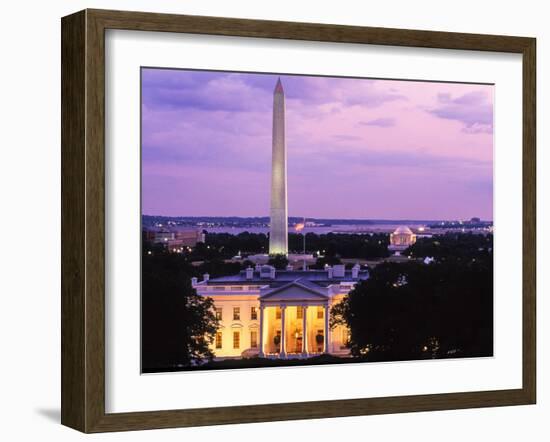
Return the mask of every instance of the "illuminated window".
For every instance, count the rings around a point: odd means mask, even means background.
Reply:
[[[303,319],[303,308],[302,306],[298,306],[297,309],[297,319]]]
[[[235,349],[239,349],[240,347],[240,333],[239,331],[235,331],[234,333],[233,331],[233,348]]]
[[[216,332],[215,341],[215,345],[216,349],[221,349],[222,347],[222,332]]]
[[[281,309],[280,307],[276,307],[276,319],[281,319]]]
[[[346,349],[350,339],[350,333],[348,329],[346,328],[342,328],[341,331],[341,339],[342,345],[339,347],[342,349]]]
[[[250,334],[250,340],[251,344],[249,345],[253,348],[257,348],[258,347],[257,336],[257,331],[251,331]]]
[[[233,310],[233,320],[240,320],[240,307],[234,307]]]
[[[215,310],[215,315],[217,320],[222,320],[222,308],[220,307],[216,307]]]
[[[257,320],[257,307],[252,306],[251,309],[251,320]]]
[[[324,307],[322,306],[318,306],[317,309],[317,317],[318,319],[322,319],[324,316]]]

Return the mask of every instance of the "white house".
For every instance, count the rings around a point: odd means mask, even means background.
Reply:
[[[341,300],[359,280],[368,279],[368,270],[363,270],[357,265],[351,270],[346,270],[343,264],[321,270],[308,270],[302,271],[286,270],[282,271],[268,265],[257,265],[255,269],[249,268],[235,275],[212,279],[207,274],[200,282],[193,278],[192,283],[198,294],[213,298],[220,325],[211,348],[217,358],[236,358],[254,356],[278,358],[304,358],[323,353],[335,355],[346,355],[350,353],[346,345],[349,332],[345,326],[337,326],[331,330],[329,326],[330,308]]]

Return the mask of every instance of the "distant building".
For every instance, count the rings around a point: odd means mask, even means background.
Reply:
[[[158,232],[154,232],[153,238],[153,242],[156,243],[166,243],[169,241],[173,241],[175,238],[175,232],[165,231],[156,231]]]
[[[220,325],[211,348],[217,358],[237,358],[251,356],[274,358],[304,358],[323,353],[344,356],[350,354],[347,345],[349,330],[341,324],[333,329],[329,327],[330,308],[341,301],[357,282],[368,278],[368,272],[356,265],[350,270],[345,270],[344,264],[319,270],[298,271],[290,270],[278,270],[268,265],[258,265],[242,271],[238,274],[212,279],[206,274],[201,282],[194,277],[191,282],[198,294],[212,298]]]
[[[397,254],[405,250],[416,242],[416,235],[412,232],[410,228],[406,226],[399,226],[394,232],[390,234],[390,244],[387,248],[391,251],[393,251]]]
[[[203,229],[190,228],[186,229],[183,229],[171,231],[163,230],[159,231],[153,230],[145,230],[145,239],[156,244],[163,244],[170,252],[181,252],[186,247],[194,247],[197,243],[205,241],[205,236],[202,230]]]
[[[175,237],[174,239],[178,241],[182,241],[182,245],[187,246],[194,247],[197,243],[201,242],[205,242],[205,235],[201,229],[189,229],[187,230],[179,230],[175,232]]]

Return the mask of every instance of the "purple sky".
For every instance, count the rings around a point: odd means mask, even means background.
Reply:
[[[289,215],[324,218],[416,219],[468,219],[475,216],[492,221],[493,201],[493,86],[423,82],[334,78],[281,75],[286,99],[286,115]],[[142,201],[144,214],[195,216],[268,216],[270,200],[272,97],[277,75],[153,69],[142,69]]]

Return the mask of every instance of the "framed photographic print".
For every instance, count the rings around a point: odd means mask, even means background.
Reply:
[[[113,11],[87,10],[62,18],[62,423],[85,432],[96,432],[529,404],[536,399],[535,304],[535,40],[530,38]]]

